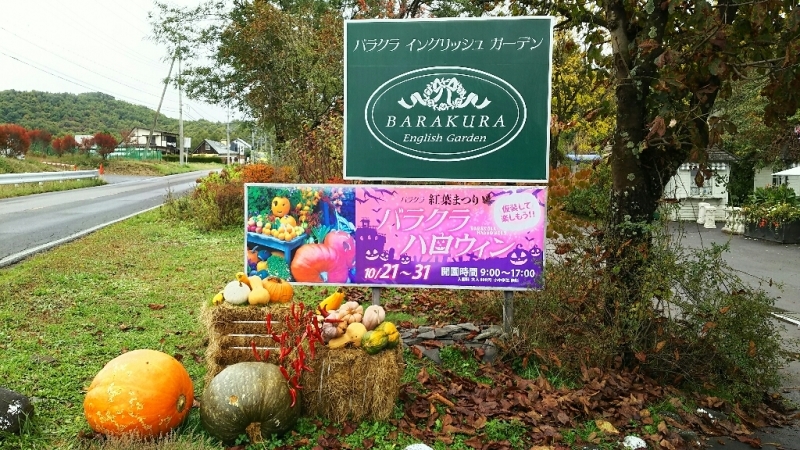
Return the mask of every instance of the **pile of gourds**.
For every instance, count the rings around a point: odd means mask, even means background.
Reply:
[[[334,349],[342,348],[348,345],[361,348],[370,355],[374,355],[387,348],[395,348],[400,341],[400,334],[393,322],[385,321],[385,309],[378,305],[370,305],[365,309],[356,301],[344,301],[344,293],[337,291],[321,302],[318,311],[321,315],[317,318],[322,322],[322,336],[329,348]]]
[[[280,278],[276,277],[268,277],[263,279],[257,275],[247,276],[242,272],[238,272],[235,277],[236,279],[230,282],[212,298],[212,305],[218,305],[225,302],[235,305],[252,305],[263,306],[273,303],[286,303],[292,300],[293,296],[293,288],[291,284]]]

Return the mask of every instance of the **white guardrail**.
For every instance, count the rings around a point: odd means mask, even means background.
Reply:
[[[73,180],[78,179],[95,178],[99,177],[99,170],[83,170],[79,171],[49,172],[27,173],[0,174],[0,185],[32,183],[55,181]]]

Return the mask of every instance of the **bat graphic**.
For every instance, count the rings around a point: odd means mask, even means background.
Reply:
[[[490,193],[486,195],[481,197],[483,203],[487,205],[490,205],[495,201],[491,199],[492,195],[492,193]]]
[[[378,208],[376,209],[372,209],[373,212],[378,213],[380,211],[381,211],[382,208]]]
[[[361,199],[357,197],[355,197],[355,200],[359,203],[365,203],[369,200],[363,199]]]
[[[365,198],[362,202],[362,203],[368,201],[367,198],[368,197],[377,201],[377,202],[384,201],[382,198],[375,196],[365,191],[365,195],[364,193]]]
[[[380,188],[382,189],[376,189],[376,192],[385,194],[391,196],[393,196],[397,194],[397,191],[393,190],[384,189]]]

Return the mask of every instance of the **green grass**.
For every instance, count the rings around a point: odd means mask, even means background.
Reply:
[[[44,182],[40,185],[39,183],[26,183],[18,186],[12,185],[0,185],[0,198],[6,198],[17,197],[48,192],[62,191],[89,187],[98,186],[106,184],[102,179],[96,178],[91,179],[86,179],[59,181]]]
[[[142,215],[96,232],[80,240],[0,270],[0,342],[0,378],[5,386],[35,399],[36,417],[33,428],[21,438],[0,440],[0,448],[78,448],[77,433],[90,431],[83,417],[82,403],[85,389],[104,364],[126,350],[148,348],[183,356],[182,361],[195,383],[195,393],[201,394],[204,369],[205,333],[198,319],[201,303],[215,293],[241,266],[241,238],[239,230],[210,234],[199,233],[180,223],[159,221],[158,211]],[[199,421],[191,416],[186,427],[197,429]],[[165,309],[152,309],[149,304],[165,305]]]

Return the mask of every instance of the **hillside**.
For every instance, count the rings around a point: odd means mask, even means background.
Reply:
[[[90,93],[78,94],[60,93],[56,94],[36,91],[24,91],[6,90],[0,92],[0,123],[11,123],[20,125],[28,129],[41,129],[49,132],[55,136],[66,134],[93,134],[97,132],[107,132],[119,138],[122,130],[128,130],[134,127],[152,127],[155,110],[116,99],[109,95],[101,93]],[[226,127],[224,123],[211,122],[206,120],[190,121],[184,120],[184,136],[192,138],[192,144],[197,146],[203,139],[224,140],[226,136]],[[160,114],[157,129],[178,133],[178,120]],[[231,125],[231,139],[240,137],[250,141],[250,132]]]

